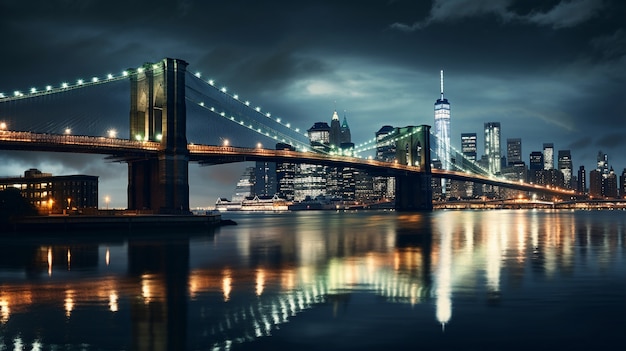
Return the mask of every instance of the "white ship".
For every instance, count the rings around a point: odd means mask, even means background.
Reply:
[[[229,211],[237,211],[241,210],[242,204],[241,202],[233,202],[225,198],[218,198],[215,205],[215,210],[222,212]]]
[[[286,200],[281,198],[277,195],[271,196],[261,196],[247,197],[241,202],[234,202],[224,198],[220,198],[216,201],[215,210],[222,212],[229,211],[287,211],[289,204]]]
[[[247,198],[242,201],[241,208],[242,211],[288,211],[288,204],[286,200],[281,198],[276,194],[273,196],[255,196],[251,198]]]

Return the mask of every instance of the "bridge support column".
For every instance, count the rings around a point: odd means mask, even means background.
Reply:
[[[396,144],[396,159],[399,163],[412,166],[420,167],[421,173],[407,174],[396,176],[396,192],[395,209],[398,211],[432,211],[433,207],[432,202],[432,181],[430,147],[430,126],[426,125],[410,126],[402,128],[396,128],[395,133],[397,139]]]
[[[421,174],[417,175],[412,175],[396,176],[396,190],[395,209],[398,211],[432,211],[433,207],[432,202],[432,176],[429,174]]]
[[[181,60],[167,58],[156,64],[147,64],[131,74],[130,138],[139,141],[151,141],[160,142],[158,156],[152,159],[132,160],[128,161],[129,167],[128,196],[128,208],[136,210],[149,210],[160,213],[189,213],[188,154],[186,132],[185,75],[187,63]]]

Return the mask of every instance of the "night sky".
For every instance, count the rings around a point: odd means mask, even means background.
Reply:
[[[581,165],[593,170],[599,149],[608,154],[610,163],[619,174],[626,166],[626,2],[619,0],[477,0],[393,1],[192,1],[4,0],[0,2],[0,30],[3,48],[0,57],[0,92],[6,94],[99,76],[171,57],[187,60],[191,72],[201,72],[203,78],[209,79],[303,130],[322,120],[329,123],[334,109],[348,120],[354,143],[366,141],[383,125],[404,126],[434,123],[433,103],[439,96],[439,71],[445,70],[445,97],[450,100],[452,146],[460,147],[460,133],[478,133],[478,155],[484,154],[483,123],[494,121],[502,123],[502,153],[506,153],[506,138],[522,138],[524,162],[532,151],[541,151],[543,143],[553,143],[556,151],[570,148],[575,171]],[[98,94],[94,102],[77,93],[67,98],[51,96],[30,123],[47,132],[62,131],[62,124],[89,129],[90,134],[104,135],[108,124],[128,134],[128,82],[120,82],[116,91]],[[126,165],[107,161],[102,156],[0,151],[0,176],[17,176],[30,167],[55,174],[86,174],[100,176],[101,207],[105,195],[111,196],[111,207],[126,207]],[[212,206],[219,195],[230,197],[245,164],[204,167],[190,163],[191,208]],[[0,109],[0,119],[19,125],[22,107],[18,102]],[[72,112],[57,112],[58,105],[68,105],[71,100]],[[246,144],[231,135],[233,145]]]

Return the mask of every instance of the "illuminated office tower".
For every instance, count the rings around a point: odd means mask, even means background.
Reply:
[[[434,133],[437,138],[436,155],[438,160],[440,160],[442,164],[442,169],[450,170],[450,105],[447,99],[444,98],[443,83],[443,70],[440,71],[440,98],[435,102],[434,109]]]
[[[294,181],[296,174],[296,164],[289,162],[277,162],[276,165],[276,183],[277,181],[276,189],[277,193],[280,197],[289,201],[293,201],[294,197]],[[297,150],[294,147],[288,144],[284,143],[276,143],[276,150],[295,151]]]
[[[553,143],[544,143],[543,146],[543,157],[544,165],[543,169],[545,170],[549,170],[554,169],[554,147]]]
[[[572,189],[572,173],[573,169],[572,164],[571,154],[570,150],[558,150],[558,160],[557,162],[558,166],[558,170],[563,173],[564,181],[564,187],[568,189]]]
[[[462,153],[465,158],[466,159],[473,162],[476,162],[477,152],[477,137],[476,133],[461,133],[461,143]]]
[[[441,163],[441,168],[445,170],[451,170],[450,157],[450,105],[447,99],[444,98],[443,81],[443,69],[440,72],[440,98],[435,102],[434,109],[434,134],[436,137],[436,154],[437,158]],[[445,179],[441,179],[442,190],[445,194]]]
[[[488,169],[491,174],[495,174],[500,173],[501,169],[501,165],[500,130],[500,122],[488,122],[484,124],[485,136],[485,153],[487,158],[488,164]]]
[[[461,150],[463,157],[461,161],[461,168],[465,170],[466,169],[471,169],[473,165],[471,164],[477,162],[477,133],[461,133]],[[478,189],[476,184],[472,182],[465,182],[464,187],[465,192],[464,197],[471,197],[477,194]]]
[[[522,144],[520,138],[508,138],[507,141],[507,166],[511,166],[517,162],[522,162]]]

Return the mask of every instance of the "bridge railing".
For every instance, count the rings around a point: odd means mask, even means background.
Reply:
[[[18,142],[41,143],[51,143],[82,146],[105,147],[134,150],[139,149],[154,151],[158,150],[160,143],[149,141],[141,141],[113,138],[101,136],[91,136],[60,134],[48,134],[28,132],[0,130],[0,140],[9,142],[13,141]]]

